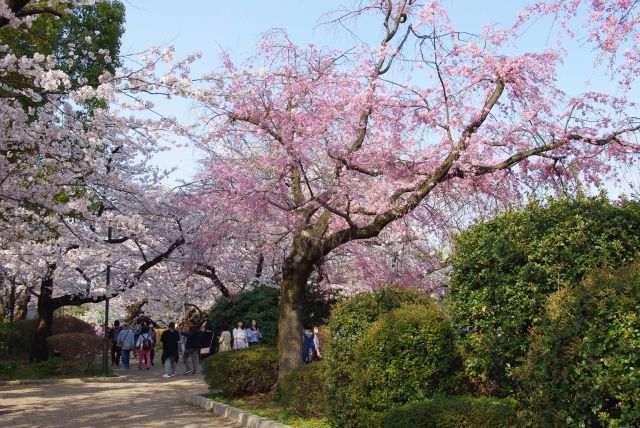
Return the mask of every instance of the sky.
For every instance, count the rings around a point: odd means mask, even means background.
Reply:
[[[123,0],[127,9],[125,31],[120,52],[126,55],[143,51],[152,46],[165,47],[172,45],[176,48],[176,58],[198,51],[203,51],[203,57],[193,68],[196,75],[218,68],[218,54],[224,50],[235,60],[241,60],[254,53],[260,35],[273,28],[284,28],[294,42],[303,45],[312,42],[317,46],[344,49],[352,47],[357,43],[348,32],[334,24],[322,24],[330,19],[328,13],[342,9],[354,3],[347,0],[190,0],[186,1],[166,0]],[[524,0],[444,0],[447,10],[456,28],[473,33],[479,33],[483,25],[488,23],[510,26],[518,14],[529,2]],[[569,57],[560,71],[560,86],[570,94],[578,94],[587,90],[615,91],[602,69],[594,69],[592,65],[593,57],[581,40],[576,40],[568,46]],[[177,167],[172,177],[175,182],[181,179],[189,180],[197,170],[200,153],[191,146],[163,154],[156,158],[157,164],[164,168]],[[518,42],[520,52],[533,49],[539,51],[547,47],[556,47],[553,32],[559,28],[549,19],[541,19],[532,24],[525,38]],[[366,39],[377,40],[380,29],[376,22],[364,19],[353,23],[349,30]],[[171,114],[187,121],[191,116],[190,106],[176,102],[167,105]]]

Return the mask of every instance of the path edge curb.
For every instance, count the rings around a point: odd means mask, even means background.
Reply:
[[[0,386],[25,385],[38,385],[61,384],[71,384],[94,383],[116,383],[128,381],[129,376],[118,376],[114,377],[101,377],[81,378],[59,379],[32,379],[18,380],[0,381]]]
[[[215,414],[226,418],[232,421],[240,424],[247,428],[291,428],[293,427],[247,412],[242,410],[204,397],[196,394],[185,394],[185,400],[188,404],[202,408]]]

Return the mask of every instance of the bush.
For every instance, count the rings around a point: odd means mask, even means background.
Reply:
[[[95,331],[91,325],[75,317],[65,315],[58,317],[54,317],[52,327],[52,335],[71,333],[82,333],[95,335]],[[17,350],[24,352],[30,352],[37,321],[35,318],[30,320],[17,320],[14,324],[17,334],[16,346]]]
[[[411,289],[395,287],[387,287],[372,293],[361,294],[337,304],[334,308],[329,321],[330,336],[329,345],[325,355],[328,364],[327,371],[327,386],[329,415],[335,426],[355,426],[356,410],[352,403],[358,399],[358,393],[354,388],[357,369],[356,358],[356,343],[363,337],[370,326],[382,315],[406,303],[424,304],[428,305],[432,304],[432,299],[424,293]]]
[[[436,395],[453,392],[459,383],[460,358],[455,348],[455,340],[453,327],[441,309],[434,301],[427,305],[404,305],[387,313],[372,325],[364,337],[356,346],[356,357],[357,373],[354,386],[356,393],[352,405],[357,411],[357,420],[364,421],[374,418],[373,414],[383,412],[391,408],[414,401],[421,401]]]
[[[508,371],[521,365],[529,348],[527,337],[529,330],[540,323],[547,297],[559,288],[576,286],[595,267],[616,268],[633,260],[640,249],[640,202],[630,202],[614,205],[601,197],[572,200],[551,200],[546,205],[531,203],[522,211],[509,211],[488,222],[476,225],[456,237],[453,261],[453,272],[447,297],[448,308],[460,333],[467,375],[486,393],[509,394],[515,385]]]
[[[58,355],[64,359],[76,359],[95,360],[102,351],[104,344],[104,338],[96,336],[95,334],[77,333],[64,333],[50,336],[47,340],[47,344],[51,353]]]
[[[303,365],[285,374],[282,379],[278,382],[274,396],[276,402],[290,411],[301,417],[326,417],[326,363],[322,361]]]
[[[278,303],[279,289],[266,286],[260,286],[251,290],[245,291],[233,296],[220,298],[211,309],[209,315],[209,319],[217,330],[221,328],[226,324],[231,329],[235,327],[237,321],[241,319],[245,322],[245,327],[248,327],[250,320],[255,318],[262,335],[262,344],[275,345],[277,338],[277,327],[279,314]]]
[[[541,324],[532,331],[531,349],[520,375],[523,381],[522,400],[527,406],[534,424],[540,426],[640,426],[640,316],[637,311],[640,306],[640,262],[615,273],[598,273],[574,290],[562,289],[549,298],[545,316]]]
[[[381,428],[508,428],[518,426],[515,399],[501,399],[486,397],[475,398],[471,397],[440,397],[428,401],[411,403],[388,411],[383,415],[375,425]]]
[[[102,368],[92,360],[65,360],[57,358],[52,358],[47,361],[39,363],[31,364],[20,361],[0,361],[0,380],[33,379],[69,378],[102,376]]]
[[[277,380],[278,364],[278,353],[275,347],[260,345],[240,350],[236,350],[218,353],[204,360],[204,377],[212,393],[218,393],[226,397],[235,397],[267,392],[273,387]]]

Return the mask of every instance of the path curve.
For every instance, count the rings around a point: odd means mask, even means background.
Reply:
[[[16,428],[29,427],[106,427],[121,426],[241,428],[238,424],[186,404],[184,400],[184,393],[204,393],[207,389],[201,376],[177,376],[171,379],[162,379],[162,370],[157,365],[148,371],[135,368],[128,370],[118,370],[119,374],[130,375],[129,381],[118,383],[102,383],[6,386],[0,388],[0,426]]]

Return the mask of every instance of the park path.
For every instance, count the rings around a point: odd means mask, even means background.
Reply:
[[[118,374],[126,374],[130,376],[128,382],[43,385],[0,386],[0,426],[17,428],[28,427],[110,427],[117,426],[150,427],[196,427],[239,428],[240,426],[224,418],[218,417],[185,403],[183,397],[187,393],[204,393],[208,389],[201,376],[177,376],[171,379],[163,379],[158,357],[158,363],[148,371],[137,369],[137,360],[132,360],[131,370],[119,370]],[[182,364],[179,364],[178,373],[182,372]]]

